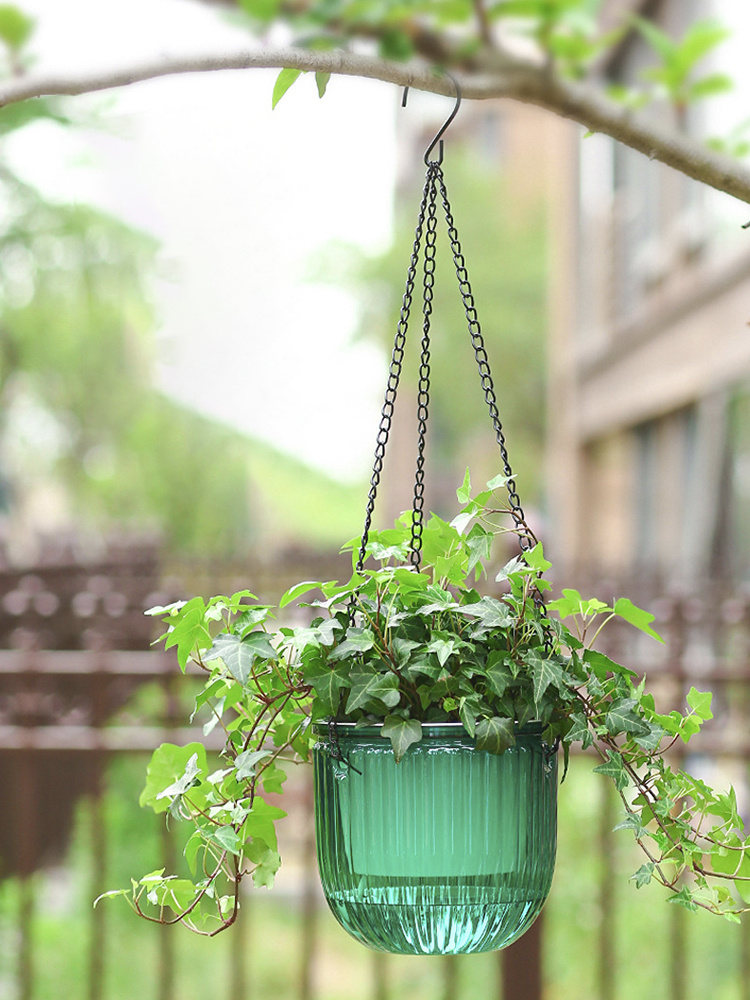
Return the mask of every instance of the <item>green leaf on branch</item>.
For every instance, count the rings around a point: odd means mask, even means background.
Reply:
[[[608,760],[593,769],[595,773],[599,773],[609,777],[613,780],[618,791],[624,790],[629,785],[629,778],[620,756],[608,751]]]
[[[394,708],[400,702],[399,683],[398,677],[394,673],[383,674],[364,668],[351,671],[351,690],[347,700],[346,711],[348,715],[358,710],[367,708],[373,700],[380,701],[389,708]]]
[[[284,810],[269,804],[263,799],[256,795],[254,799],[250,813],[247,817],[243,828],[245,835],[253,840],[260,840],[273,849],[277,851],[277,838],[274,823],[287,815]]]
[[[234,855],[239,855],[241,846],[237,832],[229,825],[224,825],[211,831],[209,835],[211,840],[218,844],[222,849]]]
[[[641,888],[651,882],[655,867],[654,863],[649,862],[644,864],[631,876],[631,880],[635,881],[636,888]]]
[[[275,876],[281,865],[281,856],[260,839],[255,839],[246,849],[246,857],[256,866],[252,874],[253,882],[256,887],[273,888]]]
[[[272,645],[268,634],[264,632],[252,632],[243,637],[227,633],[223,633],[215,637],[212,647],[202,655],[203,662],[209,663],[217,659],[222,661],[231,675],[244,686],[250,678],[254,662],[257,658],[268,659],[276,656],[276,651]]]
[[[420,741],[422,736],[422,728],[420,720],[406,719],[390,714],[384,721],[381,731],[381,737],[390,739],[393,749],[395,759],[398,764],[410,746]]]
[[[321,583],[316,581],[305,581],[297,584],[285,592],[279,600],[279,608],[283,608],[303,595],[321,587]]]
[[[304,671],[305,680],[312,686],[319,704],[321,715],[330,716],[337,714],[342,690],[350,686],[350,676],[347,664],[341,664],[334,668],[321,660],[313,664]]]
[[[470,472],[467,466],[462,484],[457,490],[456,494],[459,504],[464,505],[469,502],[471,493]]]
[[[347,658],[372,649],[375,644],[375,636],[371,630],[358,627],[349,627],[346,632],[346,637],[330,654],[328,658],[331,662]]]
[[[568,732],[565,736],[566,743],[581,742],[582,749],[586,749],[593,744],[593,737],[585,717],[582,715],[574,715],[572,719],[573,724]]]
[[[655,615],[637,607],[628,598],[619,598],[614,605],[614,613],[641,631],[649,635],[663,644],[665,640],[650,625],[655,619]]]
[[[188,659],[211,645],[211,637],[205,622],[205,604],[200,597],[195,597],[182,606],[176,614],[176,620],[171,627],[164,640],[164,648],[168,649],[176,646],[178,659],[181,670],[185,671]]]
[[[534,702],[538,711],[542,699],[549,686],[552,685],[559,691],[565,688],[565,679],[563,670],[559,663],[548,657],[542,656],[536,649],[532,649],[523,655],[524,662],[531,668],[534,687]]]
[[[552,564],[544,557],[543,544],[539,541],[535,546],[525,553],[524,558],[528,566],[535,571],[541,573],[545,573],[551,568]]]
[[[191,760],[195,757],[195,763],[190,765],[192,773],[190,781],[192,782],[208,772],[205,747],[199,743],[191,743],[182,747],[166,743],[154,750],[147,771],[146,784],[138,800],[142,807],[149,806],[157,813],[165,812],[169,807],[169,803],[161,796],[166,790],[184,778]]]
[[[0,4],[0,39],[14,52],[20,51],[29,40],[35,28],[35,21],[14,5],[6,4]]]
[[[695,714],[703,721],[707,721],[713,718],[713,714],[711,710],[711,705],[713,696],[711,692],[700,692],[695,687],[691,687],[686,699],[688,705]]]
[[[694,900],[688,886],[683,886],[680,890],[669,897],[666,902],[679,905],[693,912],[698,911],[698,905]]]
[[[272,755],[270,750],[248,750],[239,754],[235,759],[236,779],[240,781],[253,777],[257,769],[257,764]]]
[[[271,22],[278,14],[281,4],[281,0],[239,0],[239,4],[242,9],[253,18],[265,24]]]
[[[298,69],[288,68],[283,68],[280,72],[277,78],[273,89],[272,100],[272,108],[275,109],[279,102],[300,76],[302,71]]]
[[[319,98],[323,98],[325,94],[331,77],[331,73],[321,72],[316,72],[315,77]]]
[[[614,702],[605,716],[604,723],[610,735],[614,736],[624,733],[641,736],[647,735],[649,731],[647,724],[633,711],[637,703],[635,698],[626,698]]]

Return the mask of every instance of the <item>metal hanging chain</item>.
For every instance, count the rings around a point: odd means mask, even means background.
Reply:
[[[392,351],[387,384],[376,443],[375,454],[363,529],[356,567],[358,574],[363,569],[367,545],[377,493],[380,482],[386,448],[389,438],[397,392],[402,369],[405,343],[412,303],[428,198],[431,189],[435,198],[432,174],[428,171],[421,200],[412,253],[410,260],[397,330]]]
[[[497,406],[497,401],[487,355],[464,257],[452,214],[442,171],[438,163],[431,164],[440,192],[460,291],[483,390],[502,460],[503,471],[506,478],[510,512],[517,530],[521,550],[525,552],[531,549],[538,541],[526,521],[510,464],[505,437]]]
[[[435,273],[437,222],[437,190],[435,178],[440,169],[437,163],[429,163],[427,175],[427,185],[429,192],[423,266],[423,332],[421,344],[417,406],[418,438],[418,447],[412,508],[410,558],[412,565],[418,570],[420,566],[424,517],[424,475],[427,423],[429,414],[430,366],[430,331]]]

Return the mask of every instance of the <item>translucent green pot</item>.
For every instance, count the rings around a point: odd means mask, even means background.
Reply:
[[[423,738],[396,764],[389,741],[379,736],[379,727],[355,729],[353,723],[336,725],[342,761],[336,760],[326,726],[317,726],[319,740],[314,749],[317,852],[323,890],[331,910],[344,929],[361,942],[377,950],[405,954],[459,954],[501,949],[516,940],[538,916],[551,887],[556,852],[557,756],[541,739],[541,727],[530,725],[518,731],[515,746],[499,756],[480,751],[460,724],[423,725]]]

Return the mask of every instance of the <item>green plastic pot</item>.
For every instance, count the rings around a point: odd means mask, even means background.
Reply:
[[[337,920],[354,938],[376,950],[405,954],[452,954],[488,951],[508,946],[528,928],[540,912],[551,886],[556,852],[557,756],[541,739],[541,727],[532,724],[517,731],[515,745],[500,756],[482,752],[460,724],[423,724],[423,738],[396,764],[389,741],[380,736],[379,727],[357,728],[352,723],[336,724],[338,751],[331,742],[327,725],[315,728],[320,738],[314,749],[317,853],[324,894]]]

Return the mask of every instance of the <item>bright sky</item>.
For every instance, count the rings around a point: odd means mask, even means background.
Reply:
[[[389,243],[395,162],[394,123],[398,94],[384,83],[333,78],[325,99],[319,100],[312,75],[301,79],[272,113],[271,94],[276,71],[248,71],[196,75],[148,82],[104,95],[69,100],[103,110],[115,128],[110,134],[62,135],[48,126],[24,130],[10,152],[30,180],[52,194],[98,204],[160,238],[164,279],[155,284],[160,324],[160,383],[169,393],[342,479],[364,474],[370,464],[385,377],[385,361],[375,348],[350,342],[357,306],[344,292],[304,281],[315,257],[330,240],[345,240],[375,252]],[[39,18],[36,69],[101,67],[163,52],[194,52],[249,45],[249,36],[200,4],[182,0],[64,0],[25,0],[23,8]]]

